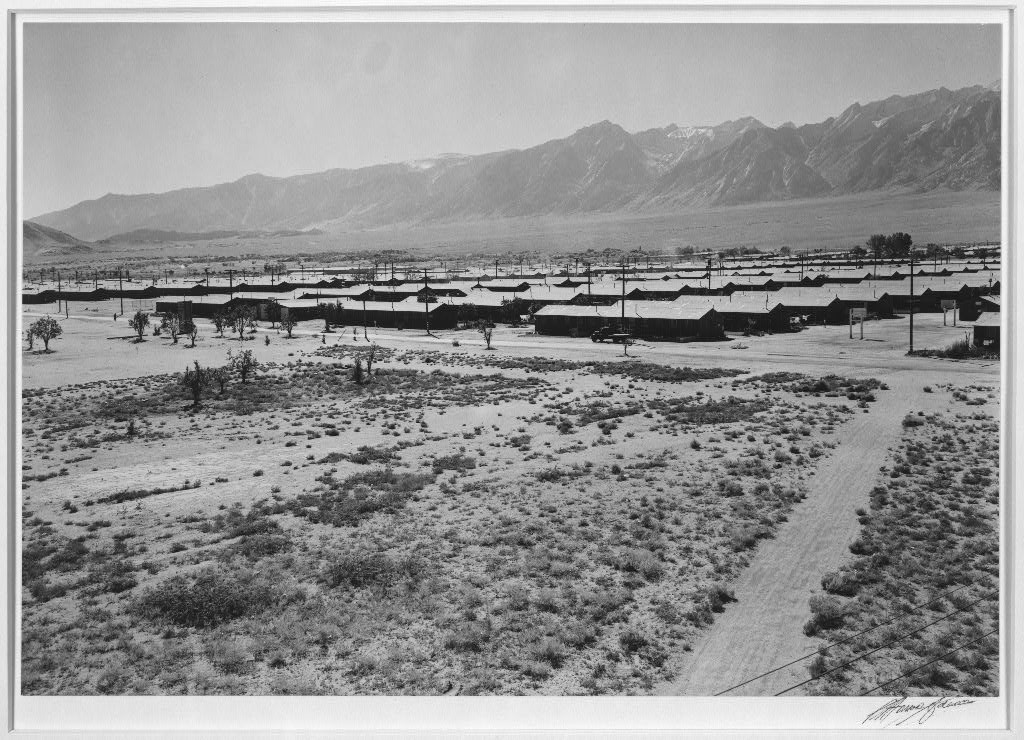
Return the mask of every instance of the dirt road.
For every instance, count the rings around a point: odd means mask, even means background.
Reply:
[[[848,548],[860,528],[854,509],[868,507],[870,491],[891,447],[898,441],[905,414],[938,410],[949,400],[945,393],[921,394],[922,383],[929,381],[919,373],[898,372],[883,377],[892,389],[881,393],[869,413],[857,415],[842,426],[842,453],[827,461],[809,482],[809,496],[796,507],[775,538],[762,543],[750,565],[733,584],[737,601],[729,604],[684,660],[676,680],[656,688],[655,693],[666,695],[714,695],[816,650],[821,640],[804,636],[801,626],[809,619],[808,596],[819,590],[821,577],[851,557]],[[806,660],[729,691],[729,696],[773,695],[808,678]],[[984,378],[987,383],[998,382],[998,375]],[[943,382],[941,375],[932,382]]]

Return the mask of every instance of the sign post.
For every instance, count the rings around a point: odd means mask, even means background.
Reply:
[[[953,313],[953,326],[956,326],[956,300],[941,300],[941,307],[943,311],[944,325],[945,327],[947,325],[946,316],[946,311],[952,309]]]
[[[858,319],[860,326],[860,339],[864,339],[864,331],[863,327],[867,312],[867,308],[850,308],[850,338],[853,338],[852,328],[854,319]]]

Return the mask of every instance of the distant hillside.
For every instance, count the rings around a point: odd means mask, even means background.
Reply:
[[[93,250],[91,245],[62,231],[30,221],[24,221],[23,226],[23,241],[25,253],[33,256],[51,254],[66,254],[86,252]]]
[[[144,228],[111,236],[97,241],[98,244],[135,244],[202,241],[242,238],[284,237],[310,235],[319,235],[324,232],[316,229],[304,230],[250,231],[224,230],[200,232],[184,232]]]
[[[90,239],[193,240],[259,232],[293,233],[317,227],[326,231],[526,216],[559,216],[594,213],[668,213],[683,207],[721,206],[877,191],[996,190],[1000,187],[1000,94],[996,83],[953,91],[942,89],[850,106],[839,115],[818,123],[771,128],[751,117],[712,126],[669,126],[632,134],[607,120],[534,147],[474,156],[444,155],[435,159],[281,178],[253,174],[231,183],[159,194],[106,196],[36,218],[36,222]],[[165,232],[179,232],[174,239],[168,239]]]

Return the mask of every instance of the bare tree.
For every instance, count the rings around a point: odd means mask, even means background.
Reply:
[[[494,326],[484,320],[478,322],[477,327],[478,331],[482,334],[485,340],[487,350],[492,350],[491,341]]]
[[[234,332],[238,333],[240,342],[245,340],[244,335],[247,329],[255,329],[255,315],[253,310],[248,307],[239,307],[230,314],[230,322]]]
[[[297,325],[297,322],[290,317],[288,317],[281,320],[280,325],[286,332],[288,338],[292,338],[292,333],[294,329]]]
[[[217,311],[213,316],[212,321],[213,319],[214,326],[220,337],[224,337],[224,331],[230,323],[227,315],[222,311]]]
[[[172,315],[166,318],[166,326],[172,338],[172,343],[177,344],[178,342],[178,337],[181,332],[181,323],[177,315]]]
[[[368,376],[370,375],[374,361],[375,361],[378,349],[379,349],[376,343],[372,344],[367,353],[366,362],[366,372]]]
[[[260,363],[256,360],[252,350],[240,350],[236,353],[230,350],[227,354],[230,367],[238,374],[243,384],[247,383],[248,377],[253,374],[259,369]]]
[[[44,342],[44,351],[49,352],[48,346],[50,341],[62,335],[63,331],[61,326],[52,316],[44,316],[30,325],[29,331]]]
[[[227,367],[218,367],[207,370],[209,381],[218,385],[220,395],[221,393],[222,395],[230,378],[230,374]]]
[[[34,340],[35,336],[32,329],[26,330],[26,335],[28,342],[28,349],[33,352],[34,349]]]
[[[202,369],[197,361],[194,361],[194,370],[187,367],[181,380],[181,384],[187,387],[191,392],[193,399],[192,408],[199,408],[202,390],[208,385],[208,371]]]
[[[197,324],[193,321],[189,326],[188,331],[188,335],[191,341],[190,347],[193,348],[196,346],[196,341],[198,334],[198,328]]]
[[[136,342],[142,342],[145,330],[150,324],[150,319],[148,314],[140,310],[129,320],[129,326],[138,334]]]

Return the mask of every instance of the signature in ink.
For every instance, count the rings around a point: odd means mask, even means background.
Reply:
[[[868,715],[861,723],[864,724],[872,721],[881,723],[886,727],[903,725],[914,720],[920,725],[932,718],[938,711],[974,703],[973,699],[954,697],[944,697],[929,701],[910,701],[905,697],[896,697]]]

